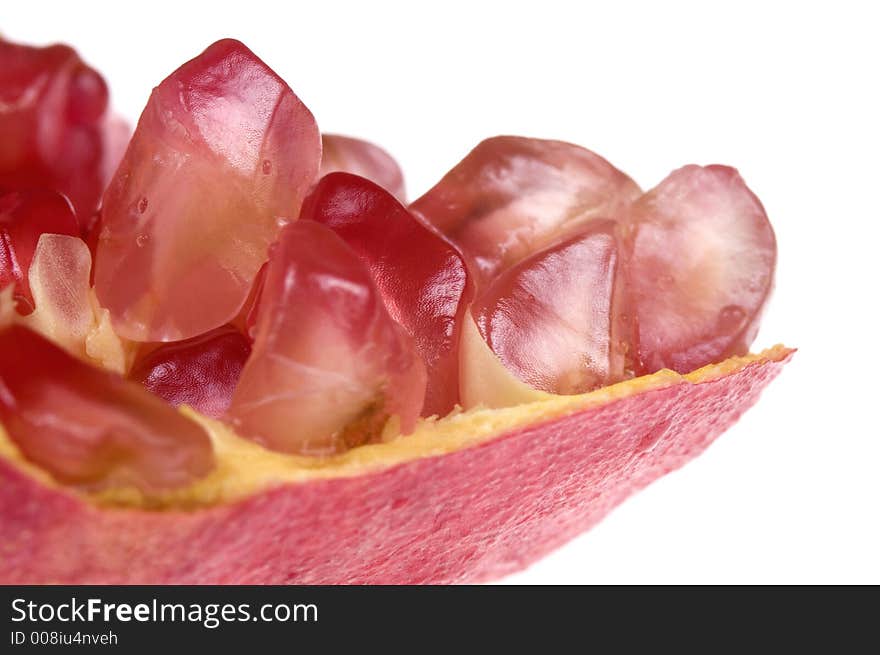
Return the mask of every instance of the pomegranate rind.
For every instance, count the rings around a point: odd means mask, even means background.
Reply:
[[[123,492],[92,498],[55,485],[46,475],[21,460],[4,437],[0,445],[0,583],[19,583],[453,583],[483,581],[518,571],[597,523],[612,509],[647,484],[696,457],[748,409],[791,357],[794,351],[778,345],[758,355],[732,358],[686,375],[663,371],[578,396],[557,397],[499,410],[477,409],[421,424],[414,434],[325,459],[309,459],[269,453],[224,431],[218,422],[200,419],[211,430],[217,452],[218,469],[191,487],[167,497],[162,508],[137,506],[143,499]]]

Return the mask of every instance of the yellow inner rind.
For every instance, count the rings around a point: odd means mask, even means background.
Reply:
[[[791,351],[782,345],[777,345],[759,354],[731,358],[684,375],[667,370],[629,380],[581,395],[541,397],[537,400],[501,409],[474,408],[468,411],[457,411],[442,419],[422,419],[412,434],[400,437],[393,425],[386,426],[387,438],[383,442],[361,446],[344,453],[322,458],[297,456],[270,451],[235,434],[230,428],[187,407],[179,410],[205,427],[210,435],[215,448],[216,466],[212,472],[188,486],[148,497],[134,488],[116,488],[81,493],[91,501],[100,505],[157,509],[190,509],[231,502],[279,485],[297,484],[323,479],[360,476],[418,459],[442,455],[480,444],[517,429],[557,418],[638,394],[682,383],[704,383],[723,377],[755,362],[783,360]],[[48,473],[25,459],[0,425],[0,456],[10,460],[45,485],[62,488]]]

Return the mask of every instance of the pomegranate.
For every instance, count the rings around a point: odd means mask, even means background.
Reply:
[[[0,533],[0,583],[456,582],[488,579],[524,566],[595,523],[628,495],[698,454],[745,411],[793,354],[782,346],[748,355],[773,285],[777,245],[763,206],[733,168],[684,166],[646,193],[604,158],[571,143],[507,136],[484,140],[424,195],[406,207],[402,171],[387,153],[366,141],[319,133],[314,117],[282,79],[243,44],[227,38],[183,65],[155,88],[133,134],[108,110],[104,80],[68,47],[31,48],[0,41]]]

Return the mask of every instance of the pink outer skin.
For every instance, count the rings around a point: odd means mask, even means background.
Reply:
[[[774,359],[761,359],[718,379],[697,384],[675,383],[499,436],[486,443],[445,455],[414,460],[372,474],[278,487],[231,504],[187,512],[97,508],[73,494],[39,484],[5,460],[0,460],[0,583],[274,583],[319,584],[352,583],[453,583],[486,581],[521,569],[595,524],[631,494],[698,455],[749,407],[792,355],[787,350]]]

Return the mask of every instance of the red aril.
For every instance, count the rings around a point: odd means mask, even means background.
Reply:
[[[63,192],[71,201],[80,220],[86,220],[97,207],[106,179],[109,155],[105,143],[105,116],[108,99],[107,87],[101,76],[82,61],[73,49],[58,44],[42,48],[14,44],[0,39],[0,191],[43,188]]]
[[[0,195],[0,289],[12,284],[19,311],[25,313],[32,311],[34,303],[28,280],[28,274],[40,236],[45,233],[72,235],[79,235],[79,228],[72,207],[64,195],[48,190],[32,190],[30,191],[12,192]]]
[[[136,341],[171,341],[189,338],[230,322],[242,308],[257,273],[282,225],[298,215],[302,199],[318,173],[321,149],[319,133],[312,115],[280,78],[239,41],[223,39],[174,72],[153,91],[123,159],[104,196],[94,284],[101,303],[110,310],[116,330],[124,337]]]
[[[687,372],[733,355],[745,354],[757,332],[761,311],[771,291],[776,258],[775,237],[761,203],[747,187],[735,169],[722,166],[701,167],[691,165],[675,171],[633,205],[629,217],[632,230],[629,259],[626,267],[637,326],[636,373],[641,374],[665,368]]]
[[[209,472],[215,463],[210,438],[203,429],[136,384],[117,375],[85,364],[23,326],[9,326],[0,330],[0,419],[9,436],[26,458],[40,466],[61,482],[95,488],[132,485],[147,494],[185,485]]]
[[[410,213],[387,191],[366,179],[346,173],[333,173],[322,179],[303,205],[302,218],[317,221],[330,228],[355,250],[369,266],[391,316],[414,337],[417,348],[427,367],[428,381],[423,414],[444,416],[458,403],[458,348],[462,318],[473,293],[466,265],[456,249]]]
[[[378,438],[389,416],[398,416],[403,433],[411,431],[422,407],[426,381],[425,369],[411,336],[391,318],[372,279],[371,271],[355,251],[328,228],[313,221],[298,221],[285,227],[270,257],[261,298],[253,351],[244,367],[227,416],[239,434],[276,450],[317,455],[333,453]]]
[[[381,147],[366,141],[346,136],[331,134],[322,134],[323,151],[321,166],[321,176],[338,171],[352,173],[371,180],[392,194],[401,202],[405,202],[405,187],[403,174],[395,159]]]
[[[250,341],[238,330],[230,326],[225,326],[188,340],[161,345],[135,363],[128,377],[141,383],[145,388],[174,406],[185,404],[208,416],[220,418],[227,409],[242,369],[251,351]]]
[[[424,217],[458,246],[473,265],[480,284],[491,279],[501,271],[596,218],[614,218],[641,193],[639,188],[630,178],[597,155],[583,148],[563,142],[506,136],[484,140],[430,190],[411,205],[411,209]]]
[[[529,257],[499,275],[476,300],[471,311],[483,337],[508,370],[534,389],[560,394],[581,393],[622,380],[625,376],[628,335],[626,320],[625,298],[617,283],[620,257],[615,222],[608,220],[595,220],[584,230]]]

